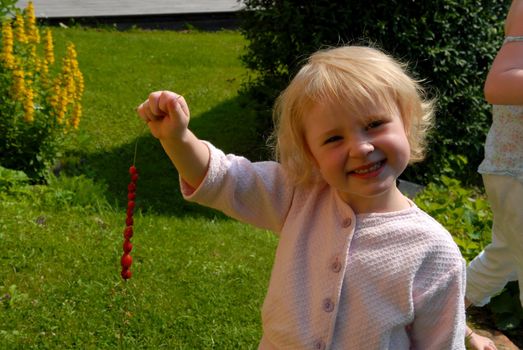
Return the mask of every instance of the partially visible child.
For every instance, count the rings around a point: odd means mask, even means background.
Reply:
[[[275,139],[278,162],[251,162],[242,157],[225,154],[209,143],[200,140],[188,129],[189,109],[183,97],[173,92],[161,91],[152,93],[138,109],[139,116],[147,122],[153,135],[157,137],[180,174],[182,194],[186,199],[221,210],[231,217],[275,232],[279,238],[272,274],[262,312],[263,334],[259,349],[421,349],[425,350],[464,349],[465,327],[464,291],[465,283],[465,263],[450,233],[397,190],[396,181],[408,164],[423,159],[426,131],[431,126],[433,111],[431,101],[426,100],[422,89],[393,58],[374,48],[353,46],[321,50],[313,54],[278,99],[275,108],[276,123]]]
[[[484,86],[485,98],[493,107],[492,114],[493,120],[485,145],[485,158],[479,168],[493,213],[492,242],[469,265],[467,271],[467,306],[471,304],[481,306],[487,304],[492,296],[501,291],[508,281],[518,280],[520,288],[520,301],[523,306],[523,230],[523,60],[523,0],[513,0],[505,22],[505,39],[491,67]],[[491,350],[496,348],[489,340],[474,333],[470,329],[466,331],[470,338],[472,349]]]

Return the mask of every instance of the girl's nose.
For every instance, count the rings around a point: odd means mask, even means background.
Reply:
[[[350,150],[349,151],[349,156],[353,158],[364,158],[374,151],[374,147],[372,143],[368,140],[359,140],[358,142],[354,142],[351,146]]]

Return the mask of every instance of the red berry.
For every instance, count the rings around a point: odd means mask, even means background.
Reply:
[[[133,208],[127,208],[127,217],[131,217],[133,216],[133,212],[134,212]]]
[[[139,176],[138,174],[135,174],[131,175],[131,181],[134,183],[136,183],[139,177]]]
[[[134,200],[136,198],[136,194],[133,192],[129,193],[128,194],[128,200]]]
[[[133,224],[133,218],[131,216],[127,216],[126,221],[126,225],[128,226],[132,226]]]
[[[121,258],[121,264],[122,268],[127,269],[129,269],[132,263],[132,258],[130,254],[124,253]]]
[[[137,174],[137,168],[133,165],[129,168],[129,172],[131,176],[132,175]]]
[[[127,226],[124,231],[124,236],[126,239],[130,239],[133,235],[133,227],[131,226]]]
[[[134,209],[135,207],[135,202],[133,201],[128,201],[127,208],[130,209]]]
[[[133,247],[132,243],[127,239],[126,239],[123,244],[123,250],[126,254],[130,253]]]
[[[121,277],[125,280],[130,279],[132,276],[132,272],[128,269],[123,269],[121,272]]]
[[[136,190],[136,184],[134,183],[129,183],[128,188],[128,192],[134,193]]]

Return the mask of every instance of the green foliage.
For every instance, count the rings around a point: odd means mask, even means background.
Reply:
[[[452,234],[454,239],[466,260],[469,261],[482,251],[485,246],[490,242],[492,221],[492,214],[487,200],[485,196],[475,190],[463,187],[459,181],[442,175],[440,183],[430,183],[421,193],[416,196],[414,200],[419,207],[430,215],[443,225]]]
[[[15,198],[22,200],[28,200],[41,207],[47,209],[52,209],[75,208],[87,211],[102,210],[110,206],[106,198],[107,186],[103,183],[95,182],[91,179],[83,175],[69,177],[65,176],[56,177],[49,174],[47,185],[42,185],[30,186],[30,179],[24,172],[5,168],[0,166],[0,199]]]
[[[0,21],[2,21],[5,17],[12,16],[15,12],[17,0],[0,0]]]
[[[28,173],[31,178],[37,181],[44,179],[49,169],[52,165],[54,161],[60,154],[60,147],[63,143],[63,135],[60,131],[58,123],[46,113],[43,113],[37,110],[35,122],[29,123],[25,122],[23,116],[23,108],[20,104],[9,98],[9,89],[11,82],[7,84],[0,83],[1,102],[0,113],[0,164],[9,168],[22,170]]]
[[[491,239],[492,215],[486,196],[474,189],[463,187],[459,181],[442,175],[438,183],[430,183],[414,200],[417,205],[443,225],[452,235],[465,259],[469,262],[481,252]],[[520,306],[518,283],[509,283],[500,294],[492,299],[488,306],[493,313],[496,326],[500,329],[509,332],[514,332],[520,328],[523,323],[523,311]]]
[[[306,2],[295,0],[270,1],[264,0],[246,0],[243,16],[242,32],[248,41],[247,52],[243,57],[246,66],[257,73],[245,89],[259,103],[258,108],[263,120],[262,129],[265,134],[271,127],[270,109],[275,98],[297,71],[307,56],[318,49],[348,43],[377,45],[401,60],[408,63],[415,76],[425,80],[431,95],[438,98],[437,125],[431,136],[430,153],[425,162],[409,169],[405,174],[408,180],[420,183],[429,183],[442,172],[441,164],[448,162],[452,155],[467,155],[468,165],[451,162],[451,177],[458,178],[466,183],[479,183],[480,177],[475,173],[483,154],[483,146],[490,116],[489,109],[483,98],[482,88],[486,74],[503,37],[502,26],[508,2],[501,0],[380,1],[369,6],[368,1],[356,0],[333,1],[325,0]]]
[[[78,68],[74,46],[70,43],[61,68],[54,64],[54,57],[52,37],[49,31],[41,32],[37,26],[33,6],[29,3],[27,9],[21,12],[17,9],[15,18],[2,20],[0,67],[0,163],[5,167],[24,171],[34,181],[42,181],[59,155],[67,134],[78,127],[81,113],[80,101],[83,91],[83,78]]]
[[[523,327],[523,309],[519,297],[518,281],[513,281],[508,283],[502,292],[490,300],[489,307],[493,313],[496,326],[501,330],[513,333],[520,332]]]
[[[5,167],[0,166],[0,192],[5,194],[10,193],[14,191],[18,191],[22,188],[29,184],[29,179],[27,175],[22,171],[18,171],[4,168]]]

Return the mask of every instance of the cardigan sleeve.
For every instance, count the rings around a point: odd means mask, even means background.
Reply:
[[[465,261],[461,259],[461,264],[456,264],[455,267],[446,273],[421,295],[415,297],[415,317],[412,328],[411,336],[415,349],[425,349],[429,350],[446,349],[465,349],[464,341],[465,337],[465,327],[466,323],[465,316],[464,296],[465,282]]]
[[[180,178],[180,184],[183,197],[187,200],[222,211],[228,216],[264,229],[268,229],[278,233],[281,229],[291,205],[294,189],[288,182],[280,164],[276,162],[251,162],[245,158],[231,154],[226,155],[207,141],[210,152],[209,166],[206,175],[199,187],[195,189],[190,186]]]

